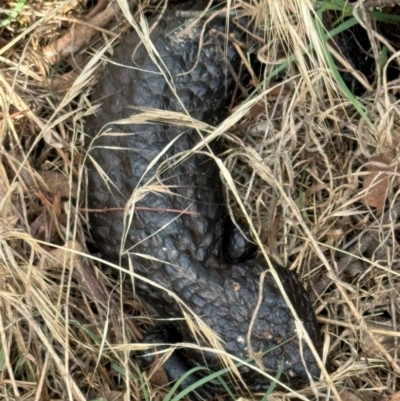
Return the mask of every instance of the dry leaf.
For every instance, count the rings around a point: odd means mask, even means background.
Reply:
[[[271,250],[275,248],[279,231],[282,227],[282,215],[280,214],[276,214],[273,219],[271,224],[267,226],[266,234],[267,238],[266,242],[268,246]]]
[[[400,144],[400,133],[397,129],[393,129],[390,137],[385,139],[385,143],[380,147],[381,153],[371,159],[373,163],[369,168],[370,174],[364,179],[363,188],[367,191],[364,198],[364,202],[367,206],[376,207],[378,216],[382,214],[386,200],[389,185],[390,173],[396,169],[392,164],[396,156],[396,149],[398,149]]]
[[[125,393],[121,391],[112,391],[109,393],[104,397],[106,401],[123,401]]]
[[[372,161],[374,164],[369,167],[370,174],[368,174],[364,180],[363,187],[367,191],[364,198],[364,203],[368,206],[377,208],[377,214],[381,215],[383,211],[387,195],[389,183],[389,175],[386,171],[391,171],[390,165],[393,157],[386,154],[382,154],[374,157]]]
[[[60,172],[59,171],[43,170],[38,171],[31,168],[29,164],[23,164],[23,160],[22,156],[18,154],[13,154],[13,161],[19,170],[19,173],[26,186],[30,189],[37,189],[41,188],[54,194],[60,193],[62,198],[69,198],[76,199],[77,191],[77,186],[74,182],[70,186],[69,178]]]
[[[345,388],[341,388],[343,389],[340,389],[339,394],[341,398],[341,401],[360,401],[360,398],[355,394]]]
[[[253,118],[257,118],[260,114],[265,114],[266,112],[267,107],[266,109],[265,103],[260,101],[252,106],[249,111],[249,116]]]
[[[383,401],[382,398],[384,398],[380,395],[371,391],[362,391],[352,392],[344,387],[338,386],[337,385],[337,389],[341,398],[341,401],[358,401],[362,400],[367,401],[379,401],[377,400]]]
[[[10,194],[13,191],[9,192],[10,186],[8,178],[6,172],[2,163],[0,163],[0,217],[8,222],[9,224],[14,225],[18,222],[18,215],[16,210],[14,206],[11,201]]]
[[[61,194],[59,191],[55,197],[54,195],[53,206],[54,210],[57,216],[61,221],[62,219],[62,207],[61,198]]]
[[[73,250],[79,252],[83,252],[83,246],[76,241],[69,241],[64,245],[64,249],[55,249],[48,252],[49,256],[50,257],[44,258],[43,263],[41,267],[44,269],[50,269],[68,267],[73,266],[75,267],[80,265],[81,261],[81,256],[73,252],[69,252],[68,249]]]
[[[72,200],[76,198],[77,188],[74,182],[70,188],[69,178],[63,174],[56,171],[49,171],[43,170],[38,172],[39,173],[46,185],[48,190],[55,194],[60,193],[62,198],[68,198],[71,196]]]
[[[400,392],[397,392],[387,397],[385,397],[381,400],[384,401],[400,401]]]
[[[100,27],[105,25],[112,19],[117,17],[119,10],[118,2],[112,4],[103,11],[94,16],[89,25],[83,24],[75,24],[63,35],[42,49],[43,55],[53,64],[61,60],[78,51],[82,45],[86,44],[95,33],[97,33]]]
[[[158,358],[156,358],[153,363],[149,370],[148,375],[150,383],[152,384],[154,388],[161,388],[167,386],[170,382],[167,375]]]
[[[47,225],[46,223],[47,219],[46,211],[42,211],[38,216],[30,225],[30,232],[33,238],[39,238],[41,234],[45,232]]]
[[[368,330],[362,331],[362,337],[363,351],[368,357],[373,358],[378,358],[382,357],[381,353],[377,346],[374,343],[373,338],[378,341],[383,348],[393,357],[395,357],[395,338],[388,333],[394,331],[392,326],[374,322],[368,322],[368,329],[378,329],[382,331],[382,333],[372,333]],[[387,330],[388,334],[383,334]]]

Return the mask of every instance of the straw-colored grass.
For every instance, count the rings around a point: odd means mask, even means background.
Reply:
[[[270,399],[325,399],[329,396],[350,400],[360,396],[371,401],[377,394],[390,395],[399,391],[396,379],[400,373],[397,353],[399,293],[397,219],[399,212],[397,167],[399,139],[398,81],[386,81],[387,61],[398,63],[398,46],[380,33],[375,21],[398,21],[398,6],[386,1],[346,3],[342,0],[312,3],[306,0],[230,1],[227,10],[234,7],[252,17],[258,60],[266,66],[264,76],[256,76],[242,48],[244,64],[252,76],[252,86],[245,88],[247,99],[232,103],[231,113],[219,128],[205,127],[187,116],[146,110],[135,119],[178,123],[202,130],[205,143],[222,136],[227,148],[219,162],[231,215],[249,224],[260,246],[259,256],[295,270],[312,296],[324,343],[323,361],[330,358],[334,372],[321,377],[321,381],[298,391],[275,389]],[[0,194],[0,395],[10,400],[170,399],[174,392],[156,372],[142,372],[130,354],[146,347],[138,342],[157,319],[132,291],[131,280],[143,279],[128,270],[107,263],[101,268],[90,236],[85,198],[85,117],[94,111],[89,92],[98,78],[103,61],[130,28],[137,29],[156,62],[161,63],[149,38],[150,27],[144,21],[142,12],[161,11],[165,4],[150,0],[129,11],[134,1],[122,0],[111,2],[99,0],[92,12],[86,8],[86,1],[4,1],[0,6],[0,135],[1,139]],[[378,78],[372,84],[348,63],[327,33],[335,34],[362,22],[372,43],[372,55],[379,61]],[[225,354],[217,337],[182,303],[185,316],[196,335],[205,338],[232,370],[238,361]],[[339,71],[348,70],[368,92],[358,99],[344,86]],[[325,22],[326,10],[335,10],[349,18]],[[169,190],[146,182],[144,190]],[[126,281],[115,280],[115,269],[125,273]],[[395,54],[389,60],[385,48]],[[208,151],[200,145],[192,151]]]

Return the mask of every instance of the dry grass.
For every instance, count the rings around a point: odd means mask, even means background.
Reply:
[[[227,185],[227,195],[233,216],[250,222],[265,257],[296,271],[312,295],[324,338],[324,360],[329,355],[335,371],[314,386],[295,392],[273,394],[274,399],[301,398],[307,400],[339,393],[346,401],[360,392],[366,400],[373,400],[376,394],[392,394],[398,391],[397,377],[400,373],[397,354],[398,276],[397,216],[399,212],[397,161],[399,134],[398,82],[378,79],[362,99],[349,98],[334,78],[326,53],[326,46],[315,23],[315,11],[309,1],[259,0],[250,4],[234,2],[253,17],[261,46],[257,59],[267,65],[267,75],[284,64],[278,80],[264,80],[251,70],[255,92],[236,108],[221,126],[207,133],[206,141],[223,134],[227,146],[221,170]],[[111,11],[100,8],[84,24],[85,0],[70,1],[28,2],[0,32],[0,133],[2,141],[0,171],[0,335],[0,395],[11,400],[93,399],[103,397],[108,400],[161,398],[165,395],[138,370],[129,353],[142,347],[136,343],[151,323],[151,312],[137,300],[128,285],[112,281],[107,270],[98,270],[98,261],[89,251],[88,214],[85,208],[84,135],[84,116],[94,111],[89,100],[90,89],[98,76],[98,66],[131,23],[141,30],[146,45],[151,49],[146,25],[140,24],[137,12],[130,18],[127,0],[118,0]],[[373,18],[366,20],[376,59],[382,55],[382,44],[391,45],[384,36],[377,34]],[[72,49],[65,46],[72,38],[92,34],[101,32]],[[332,51],[339,66],[350,69],[343,56]],[[16,2],[6,0],[4,9],[14,9]],[[153,11],[158,3],[142,4],[146,10]],[[150,109],[141,118],[158,118]],[[4,21],[9,13],[0,9],[0,21]],[[176,115],[163,113],[163,119],[176,119]],[[353,71],[360,82],[365,84],[365,78]],[[205,327],[203,331],[212,340],[213,336]],[[294,63],[285,62],[292,56],[297,57]],[[194,122],[181,118],[186,125]]]

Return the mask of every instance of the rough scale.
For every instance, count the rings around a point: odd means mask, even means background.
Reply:
[[[92,101],[102,107],[87,120],[86,131],[89,136],[87,143],[91,146],[90,156],[109,178],[108,184],[93,165],[89,164],[89,181],[88,196],[90,207],[95,209],[123,207],[141,186],[149,182],[169,186],[171,193],[149,193],[135,205],[157,209],[157,211],[136,211],[124,245],[125,255],[131,258],[135,271],[174,292],[222,338],[227,351],[243,359],[248,358],[247,332],[257,303],[259,291],[259,273],[269,268],[264,261],[254,259],[236,263],[231,259],[242,260],[247,250],[235,249],[235,243],[244,245],[236,236],[223,235],[228,223],[222,193],[222,185],[217,165],[205,155],[198,153],[178,164],[176,157],[196,145],[201,137],[195,130],[158,123],[117,125],[113,122],[141,112],[129,106],[147,107],[182,112],[181,105],[135,33],[131,33],[116,49],[94,90]],[[234,82],[216,42],[223,49],[226,43],[223,35],[216,35],[215,30],[225,33],[225,18],[218,18],[208,23],[203,37],[201,50],[198,55],[199,38],[203,23],[199,23],[186,34],[182,34],[182,28],[189,20],[177,17],[176,7],[170,7],[151,34],[153,42],[170,75],[179,99],[193,118],[214,126],[223,121],[233,92]],[[309,382],[303,360],[312,376],[319,377],[319,369],[308,347],[303,343],[303,357],[301,357],[294,319],[270,273],[265,276],[262,302],[251,335],[251,347],[256,352],[263,352],[262,362],[269,373],[274,375],[280,363],[284,362],[284,374],[280,379],[293,384]],[[124,227],[123,212],[91,214],[92,233],[104,258],[114,261],[119,260]],[[282,268],[276,267],[282,283],[316,348],[320,350],[318,326],[307,294],[294,274]],[[136,280],[137,290],[163,317],[181,316],[180,308],[166,293]],[[218,360],[214,355],[203,355],[188,351],[193,365],[207,365],[214,370],[221,369]],[[257,388],[266,388],[269,382],[244,367],[241,371],[247,384]],[[238,71],[240,60],[233,45],[229,44],[226,55],[233,69]],[[189,332],[183,323],[176,327],[186,341],[191,341]],[[196,216],[162,211],[166,209],[196,212]],[[149,164],[168,148],[156,164],[146,172]],[[179,10],[194,9],[187,4],[179,6]],[[146,254],[154,259],[146,259],[136,254]],[[124,135],[110,135],[110,131]],[[152,179],[158,174],[159,180]]]

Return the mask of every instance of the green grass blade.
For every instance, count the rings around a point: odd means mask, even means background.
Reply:
[[[291,56],[285,61],[271,72],[266,77],[254,90],[250,96],[250,98],[256,95],[262,87],[271,81],[274,77],[287,68],[296,60],[296,56]],[[327,33],[324,32],[323,37],[325,41],[333,37],[359,23],[357,21],[354,17],[344,22],[339,26]],[[310,43],[302,53],[303,54],[310,51],[315,47]]]
[[[272,394],[275,389],[277,385],[277,382],[273,381],[270,385],[267,391],[264,395],[262,399],[262,401],[267,401],[269,396]],[[275,377],[279,382],[279,380],[283,372],[284,366],[282,362],[279,365],[278,371]]]
[[[170,401],[173,396],[179,387],[183,382],[186,378],[187,378],[192,374],[201,370],[207,370],[208,372],[208,369],[204,367],[195,367],[186,372],[180,379],[176,381],[176,382],[168,393],[166,397],[165,396],[164,401]],[[205,383],[203,382],[199,385],[197,384],[203,380],[201,380],[188,387],[183,391],[189,390],[184,394],[186,394],[192,391],[192,388],[196,388]],[[181,391],[178,395],[172,399],[176,401],[180,398],[176,398],[182,393]]]
[[[0,28],[6,27],[8,25],[16,18],[21,11],[24,6],[26,2],[26,0],[19,0],[19,1],[15,6],[13,10],[12,10],[7,18],[1,21],[0,22]]]
[[[316,30],[319,34],[321,39],[321,44],[323,48],[327,63],[333,74],[335,78],[339,84],[342,91],[347,97],[356,109],[372,129],[374,126],[358,101],[350,91],[347,86],[344,82],[328,49],[326,35],[324,35],[324,28],[322,24],[322,12],[318,10],[317,15],[318,17],[315,21],[315,26]]]

